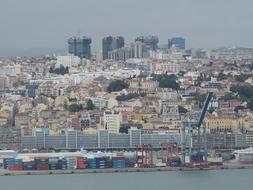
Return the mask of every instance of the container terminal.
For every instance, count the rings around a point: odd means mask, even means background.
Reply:
[[[92,173],[131,172],[144,172],[161,171],[190,170],[230,169],[253,168],[253,148],[251,147],[246,149],[233,151],[225,156],[220,154],[213,153],[209,153],[205,161],[205,155],[201,153],[193,153],[190,155],[185,155],[184,161],[181,153],[179,153],[179,148],[177,144],[162,144],[160,151],[153,150],[151,145],[143,145],[140,147],[136,146],[136,151],[108,152],[93,152],[82,150],[74,152],[56,152],[40,153],[35,151],[28,153],[19,153],[10,150],[6,151],[0,151],[0,175],[24,175],[55,174],[87,173]]]
[[[208,149],[207,142],[206,128],[204,120],[208,105],[213,95],[210,91],[207,96],[204,106],[199,119],[197,122],[190,121],[189,117],[185,119],[181,128],[181,134],[180,143],[161,143],[159,147],[154,147],[150,144],[141,144],[140,142],[136,143],[135,147],[127,150],[120,151],[114,148],[109,150],[101,148],[102,152],[95,149],[88,150],[84,147],[78,151],[56,151],[52,149],[42,152],[35,149],[30,150],[28,149],[18,152],[11,150],[0,150],[0,175],[30,174],[65,173],[71,172],[73,173],[106,172],[131,171],[167,171],[180,169],[181,170],[208,169],[241,168],[253,168],[253,149],[252,147],[240,150],[230,150],[230,152],[226,152],[216,149]],[[194,147],[192,137],[195,132],[197,135],[197,142]],[[186,138],[190,136],[190,140]],[[99,139],[100,141],[104,139]]]

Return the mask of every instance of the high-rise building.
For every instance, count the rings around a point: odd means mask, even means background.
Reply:
[[[149,50],[156,50],[158,47],[159,40],[157,36],[140,36],[136,38],[135,41],[136,42],[140,42],[144,43]]]
[[[174,46],[178,48],[179,49],[185,49],[185,39],[181,37],[174,37],[168,40],[168,47],[169,49]]]
[[[117,49],[124,47],[124,38],[120,36],[115,37],[111,36],[110,36],[103,38],[102,42],[103,56],[103,60],[109,59],[108,58],[108,54],[109,52],[114,50]]]
[[[82,37],[73,37],[68,39],[68,49],[70,54],[75,54],[73,55],[77,56],[82,59],[83,58],[90,59],[91,57],[91,42],[92,42],[91,38],[85,37],[86,36]]]
[[[124,47],[110,51],[109,51],[108,55],[109,59],[120,61],[126,61],[127,59],[134,58],[146,58],[150,57],[150,53],[149,50],[151,50],[147,48],[145,43],[139,42],[141,41],[136,41],[136,42],[129,44]]]

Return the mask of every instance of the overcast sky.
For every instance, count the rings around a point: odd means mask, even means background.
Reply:
[[[79,33],[91,37],[93,41],[93,49],[100,49],[102,36],[111,35],[121,35],[125,37],[127,42],[131,42],[136,36],[149,34],[158,35],[161,44],[166,44],[169,37],[176,36],[182,36],[186,38],[188,48],[192,47],[197,48],[201,47],[208,48],[214,48],[222,46],[253,46],[253,0],[0,0],[0,49],[27,49],[36,47],[51,48],[67,48],[66,38]]]

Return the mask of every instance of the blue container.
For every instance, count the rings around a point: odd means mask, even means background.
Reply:
[[[125,160],[113,160],[113,168],[125,168]]]
[[[65,159],[61,159],[58,161],[57,168],[60,170],[67,170],[67,160]]]
[[[88,168],[92,169],[96,169],[97,168],[97,164],[95,159],[89,159],[87,160]]]
[[[57,164],[49,164],[49,170],[56,170],[57,168]]]
[[[181,165],[181,161],[180,158],[171,158],[173,159],[169,160],[169,165],[172,167],[179,167]]]
[[[3,165],[4,169],[8,169],[9,167],[8,161],[10,160],[14,160],[10,158],[7,158],[3,160]]]
[[[108,162],[109,158],[107,157],[96,157],[95,159],[96,163],[96,167],[102,169],[103,168],[107,168],[108,166]]]
[[[48,163],[49,161],[49,159],[47,158],[35,158],[35,162],[38,163]]]
[[[23,163],[21,159],[11,159],[7,161],[8,165],[21,165]]]
[[[36,170],[35,166],[29,165],[31,166],[24,166],[23,169],[25,171],[31,171]]]

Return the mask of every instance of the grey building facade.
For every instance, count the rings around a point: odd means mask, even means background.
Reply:
[[[103,38],[102,43],[103,59],[104,60],[108,59],[109,57],[108,58],[108,53],[113,50],[118,49],[124,47],[125,41],[124,43],[124,38],[120,36],[115,37],[113,36],[110,36]]]
[[[92,41],[91,38],[85,37],[86,36],[82,37],[73,37],[68,39],[68,53],[72,54],[81,58],[81,59],[83,58],[90,59],[91,57],[91,45]]]
[[[140,36],[136,38],[135,41],[135,42],[139,42],[144,43],[149,50],[157,50],[159,41],[159,38],[156,36]]]
[[[151,144],[153,148],[160,148],[161,144],[168,143],[176,143],[181,145],[181,134],[148,134],[142,133],[142,131],[138,129],[130,129],[127,134],[119,134],[109,133],[105,130],[99,130],[97,134],[91,135],[86,135],[74,130],[67,131],[65,134],[54,136],[45,135],[42,131],[38,131],[31,136],[21,136],[21,148],[38,148],[51,147],[57,149],[79,149],[82,147],[85,149],[92,149],[127,148],[135,148],[136,145]],[[210,134],[207,137],[207,149],[232,149],[241,148],[249,146],[253,145],[246,142],[248,138],[246,134],[214,134],[216,135]],[[186,147],[190,147],[191,142],[194,149],[199,147],[198,142],[198,135],[193,135],[192,141],[188,135],[186,137]],[[200,148],[204,148],[204,141],[202,135]]]

